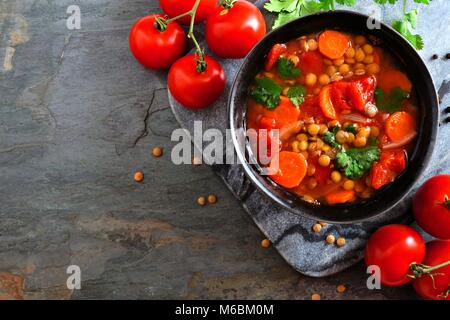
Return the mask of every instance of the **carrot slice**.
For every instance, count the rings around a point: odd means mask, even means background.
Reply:
[[[324,115],[328,118],[332,119],[336,119],[336,111],[333,105],[331,97],[331,85],[326,85],[328,86],[323,87],[320,92],[319,95],[319,103],[322,111]]]
[[[396,112],[389,116],[385,123],[385,132],[388,137],[393,141],[398,141],[402,139],[406,136],[409,135],[415,131],[415,120],[411,115],[404,111]]]
[[[325,199],[328,204],[339,204],[353,201],[355,198],[355,193],[352,189],[348,191],[339,191],[330,193],[325,196]]]
[[[324,55],[330,59],[336,59],[342,57],[349,47],[349,39],[342,33],[336,31],[330,30],[326,30],[320,34],[318,43],[319,51]]]
[[[296,187],[301,183],[304,178],[306,174],[307,168],[307,164],[306,160],[302,154],[294,152],[286,151],[281,151],[278,155],[274,156],[270,164],[270,169],[278,171],[270,177],[278,184],[284,187],[288,188],[292,188]]]

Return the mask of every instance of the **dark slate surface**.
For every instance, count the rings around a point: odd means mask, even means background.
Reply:
[[[311,232],[311,226],[316,222],[295,215],[283,209],[277,204],[266,197],[263,193],[248,186],[249,182],[246,178],[242,168],[238,165],[215,165],[214,169],[238,199],[242,201],[243,206],[263,233],[272,241],[283,258],[298,271],[309,276],[320,277],[336,273],[354,264],[363,258],[363,250],[367,239],[373,230],[382,225],[397,222],[406,223],[411,222],[412,218],[409,209],[411,196],[414,190],[401,203],[384,215],[361,223],[349,225],[328,225],[319,233]],[[224,137],[227,124],[227,96],[236,72],[240,65],[241,61],[221,60],[227,76],[227,86],[224,93],[218,102],[209,109],[193,112],[185,109],[180,105],[169,95],[172,109],[179,123],[190,132],[193,132],[193,121],[202,121],[203,129],[216,128],[222,130]],[[444,105],[449,99],[447,95],[449,91],[448,84],[448,62],[443,60],[435,61],[429,60],[431,50],[435,52],[444,52],[448,45],[447,41],[442,41],[433,46],[426,46],[424,50],[420,52],[432,72],[434,80],[439,86]],[[421,184],[426,178],[437,173],[450,172],[450,164],[448,160],[448,145],[443,143],[449,132],[447,126],[441,128],[438,137],[438,142],[433,159],[427,171],[417,185]],[[434,21],[433,25],[428,25],[426,29],[419,24],[419,30],[425,35],[425,41],[429,43],[431,36],[435,35],[435,28],[442,11],[445,7],[450,11],[450,2],[429,7],[421,13],[420,21]],[[337,239],[340,235],[346,239],[346,246],[338,249],[325,243],[324,238],[328,234],[333,234]],[[362,12],[370,13],[370,8],[364,7],[367,1],[362,1],[360,8]],[[447,24],[442,31],[441,35],[450,33],[450,28]],[[393,16],[385,11],[384,21],[388,20]],[[212,163],[210,159],[206,158],[206,163]],[[270,21],[270,16],[266,15],[266,20]],[[256,2],[260,7],[262,2]],[[205,142],[203,147],[209,143]]]
[[[219,298],[266,299],[310,299],[312,292],[319,292],[324,299],[402,299],[416,297],[409,287],[368,291],[365,285],[366,277],[363,265],[359,264],[334,276],[318,279],[301,276],[282,259],[274,248],[262,249],[259,244],[263,236],[226,187],[208,167],[175,166],[170,162],[171,132],[179,127],[168,105],[165,72],[151,72],[141,67],[128,52],[127,36],[131,24],[143,14],[161,11],[156,0],[57,0],[2,0],[0,8],[0,298],[109,299]],[[427,22],[435,32],[427,35],[425,57],[435,53],[446,54],[445,48],[436,48],[433,43],[448,42],[447,26],[436,19]],[[80,5],[82,16],[81,30],[69,31],[66,27],[66,8],[75,2]],[[82,272],[82,289],[73,291],[66,288],[66,267],[71,264],[80,265]],[[215,206],[198,207],[196,197],[216,193],[219,200]],[[445,77],[440,73],[449,65],[440,60],[430,65],[439,87]],[[145,172],[145,180],[140,184],[133,183],[132,174],[137,168]],[[154,145],[165,149],[163,157],[155,159],[148,154]],[[344,283],[348,288],[345,294],[336,294],[336,285]],[[434,0],[431,8],[442,6],[444,1]],[[428,26],[420,20],[421,33]],[[447,95],[444,105],[450,105]]]

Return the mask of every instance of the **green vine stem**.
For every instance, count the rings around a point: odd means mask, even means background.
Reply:
[[[443,204],[446,205],[450,210],[450,200],[448,195],[446,195],[448,194],[444,195],[444,200]]]
[[[429,266],[422,264],[412,263],[410,266],[410,270],[412,271],[412,275],[407,275],[409,278],[416,279],[422,276],[423,275],[428,275],[433,276],[432,272],[446,266],[450,265],[450,260],[443,263],[439,264],[435,266]]]
[[[195,57],[196,61],[197,71],[200,73],[205,71],[207,67],[204,51],[200,46],[195,36],[194,31],[194,26],[195,18],[198,7],[200,3],[200,0],[196,0],[191,10],[169,19],[160,17],[155,18],[155,26],[160,32],[164,32],[166,29],[168,24],[181,18],[187,16],[191,16],[189,28],[188,33],[188,38],[192,40],[196,49]]]
[[[219,3],[219,5],[223,7],[225,9],[231,9],[233,6],[236,1],[237,3],[237,0],[220,0]]]

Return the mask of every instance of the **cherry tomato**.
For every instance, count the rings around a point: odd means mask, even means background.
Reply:
[[[388,286],[400,286],[412,280],[407,276],[411,270],[409,268],[412,263],[421,263],[425,255],[425,242],[419,233],[408,226],[395,224],[382,227],[372,234],[367,243],[365,251],[365,261],[367,266],[372,265],[376,265],[380,268],[381,274],[381,283]]]
[[[167,15],[171,17],[175,17],[186,12],[190,11],[193,7],[196,0],[160,0],[160,5],[162,9]],[[195,23],[198,23],[206,20],[208,16],[214,12],[217,5],[217,0],[201,0],[198,8],[196,12]],[[180,23],[185,25],[189,25],[192,16],[186,16],[176,20]]]
[[[222,93],[225,87],[225,74],[220,64],[212,57],[205,55],[205,61],[207,65],[206,70],[199,72],[197,68],[196,54],[189,54],[175,62],[170,69],[168,76],[168,86],[171,93],[177,101],[187,108],[194,109],[201,109],[210,106],[213,102],[217,100]]]
[[[215,12],[207,18],[205,35],[208,46],[217,55],[224,58],[243,58],[266,33],[266,27],[264,18],[258,8],[251,3],[244,0],[237,0],[232,7],[228,9],[221,7],[217,8]]]
[[[423,185],[416,194],[413,200],[413,210],[415,218],[419,226],[425,231],[436,238],[445,239],[450,239],[450,199],[450,175],[439,175],[434,177],[433,177],[423,184]]]
[[[416,292],[425,299],[440,300],[450,300],[450,265],[446,265],[431,272],[431,274],[425,274],[413,281],[413,285]],[[430,266],[437,266],[450,260],[450,240],[434,240],[426,244],[426,255],[423,264]]]
[[[174,62],[184,54],[186,46],[186,36],[184,30],[175,22],[169,23],[165,31],[159,31],[155,26],[156,17],[163,17],[160,15],[149,15],[138,20],[133,26],[130,32],[129,39],[130,49],[137,60],[143,65],[149,68],[156,70],[169,68]]]

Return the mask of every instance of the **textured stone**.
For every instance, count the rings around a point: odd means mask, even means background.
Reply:
[[[147,13],[160,12],[158,1],[121,0],[21,0],[2,0],[0,7],[0,298],[96,299],[265,298],[309,299],[312,292],[318,292],[326,299],[366,299],[411,298],[415,296],[409,287],[371,291],[366,288],[364,267],[360,264],[333,276],[320,279],[305,278],[285,263],[274,248],[262,249],[259,244],[263,236],[249,216],[241,209],[240,204],[207,166],[174,166],[170,159],[170,133],[179,126],[169,107],[166,89],[166,72],[152,72],[141,67],[130,54],[127,39],[130,26],[139,17]],[[80,5],[82,15],[81,30],[66,30],[67,7],[75,3]],[[82,273],[82,290],[68,290],[66,268],[72,264],[80,265]],[[433,46],[442,35],[431,33],[426,36],[425,57],[436,52],[443,56],[446,52]],[[212,192],[219,196],[217,204],[199,207],[194,200]],[[10,70],[3,69],[5,53],[14,44]],[[154,146],[164,147],[164,156],[155,159],[149,154]],[[439,60],[429,65],[435,76],[447,62]],[[146,179],[140,184],[133,182],[133,172],[143,170]],[[433,30],[442,31],[447,27],[436,19],[428,22]],[[336,286],[343,283],[349,288],[344,294],[336,294]],[[434,0],[431,7],[436,13],[444,1]],[[419,28],[426,28],[425,20],[419,20]]]

